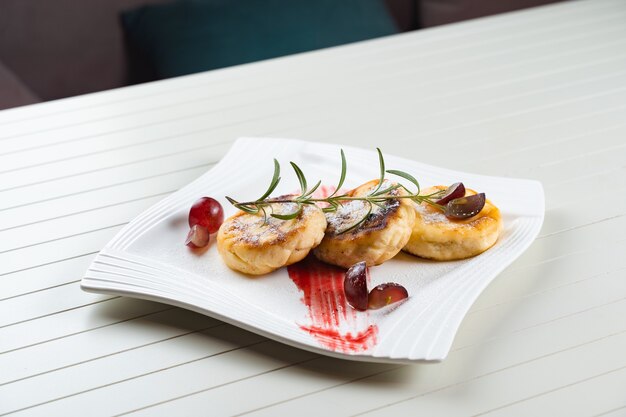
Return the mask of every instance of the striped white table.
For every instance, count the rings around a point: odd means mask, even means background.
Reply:
[[[55,416],[144,415],[424,415],[433,416],[626,415],[626,186],[626,1],[593,0],[567,3],[217,71],[0,112],[0,414]],[[493,175],[541,179],[548,199],[545,226],[535,244],[484,291],[462,324],[449,357],[442,364],[402,366],[355,363],[323,357],[276,343],[200,315],[156,303],[81,292],[78,281],[98,250],[135,215],[211,168],[238,136],[278,136],[373,147],[435,165]]]

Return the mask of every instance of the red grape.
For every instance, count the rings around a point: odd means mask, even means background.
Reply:
[[[201,248],[206,246],[209,242],[210,236],[209,232],[207,228],[197,224],[192,226],[188,234],[185,244],[190,247],[195,248]]]
[[[385,283],[377,286],[369,293],[368,300],[368,309],[379,309],[393,303],[401,301],[408,298],[408,292],[402,285],[394,283]]]
[[[478,214],[483,208],[486,201],[485,193],[478,194],[455,199],[449,202],[445,207],[445,216],[454,219],[464,219],[472,217]]]
[[[450,201],[454,199],[464,197],[465,195],[465,188],[462,182],[458,182],[453,184],[447,188],[445,193],[440,199],[435,202],[441,205],[446,205]]]
[[[205,227],[210,234],[217,232],[224,220],[224,214],[223,209],[220,203],[214,199],[209,197],[202,197],[194,203],[189,212],[189,226],[192,227],[198,225]]]
[[[369,276],[369,271],[366,265],[366,262],[362,261],[353,265],[353,266],[349,268],[345,275],[344,284],[344,290],[348,303],[357,310],[362,311],[366,311],[368,304],[368,296],[367,283]]]

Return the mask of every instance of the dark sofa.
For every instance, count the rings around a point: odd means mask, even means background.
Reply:
[[[119,16],[120,12],[148,4],[164,3],[170,0],[3,0],[0,3],[0,109],[7,108],[119,87],[129,84],[127,55]],[[557,1],[553,0],[386,0],[385,3],[400,31],[413,30],[457,21]]]

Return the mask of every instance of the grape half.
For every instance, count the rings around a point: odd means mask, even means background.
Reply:
[[[486,201],[485,193],[483,193],[455,199],[447,203],[444,214],[449,218],[456,219],[466,219],[477,215],[483,208]]]
[[[355,310],[364,311],[368,308],[368,296],[367,283],[369,276],[369,271],[366,265],[366,262],[362,261],[349,268],[345,275],[344,284],[344,290],[347,301]]]
[[[460,198],[465,196],[465,188],[463,182],[458,182],[453,184],[447,188],[444,194],[440,199],[435,202],[440,205],[445,205],[453,199]]]
[[[197,224],[192,226],[189,232],[185,243],[188,247],[197,248],[201,248],[207,246],[211,237],[207,228]]]
[[[403,300],[408,298],[408,292],[402,285],[394,283],[384,283],[386,284],[381,284],[372,289],[368,297],[368,309],[379,309],[386,306]]]

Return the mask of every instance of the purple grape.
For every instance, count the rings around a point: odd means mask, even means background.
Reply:
[[[369,293],[368,300],[368,309],[379,309],[393,303],[401,301],[408,298],[408,292],[402,285],[394,283],[385,283],[377,286]]]
[[[362,261],[353,265],[353,266],[349,268],[345,275],[344,284],[344,290],[347,301],[354,309],[361,311],[366,311],[368,304],[368,295],[367,284],[369,276],[369,270],[366,265],[366,262]]]
[[[479,194],[473,195],[452,200],[445,205],[445,216],[452,219],[466,219],[476,215],[483,209],[486,199],[484,192]]]
[[[445,205],[449,202],[454,199],[460,198],[465,196],[465,188],[463,182],[458,182],[453,184],[447,188],[444,194],[436,203],[440,205]]]

